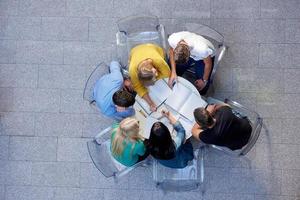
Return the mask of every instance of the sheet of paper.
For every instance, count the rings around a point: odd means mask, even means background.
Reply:
[[[151,97],[151,98],[155,98],[159,100],[159,104],[165,101],[169,96],[172,92],[171,88],[167,85],[167,82],[163,79],[159,79],[161,80],[156,81],[154,85],[148,87],[149,93]]]
[[[144,128],[146,123],[146,119],[148,115],[147,114],[139,104],[135,103],[133,107],[135,110],[135,117],[138,121],[139,119],[140,128],[141,126],[139,134],[143,136],[144,136]]]
[[[194,93],[191,93],[191,94],[186,100],[182,107],[181,107],[179,111],[180,113],[191,121],[193,121],[194,117],[193,113],[196,108],[201,107],[205,107],[207,104],[202,98]]]
[[[144,138],[145,138],[149,139],[150,135],[151,129],[154,123],[158,121],[158,120],[150,116],[148,116],[146,120],[145,127],[143,133]]]
[[[195,122],[193,122],[195,121],[191,122],[188,120],[182,117],[180,117],[179,120],[182,125],[184,128],[186,133],[186,137],[185,138],[187,139],[191,137],[192,135],[192,128]]]
[[[166,82],[162,79],[161,79],[157,81],[156,81],[154,86],[150,86],[148,87],[149,93],[149,95],[152,100],[156,105],[159,108],[162,104],[168,97],[172,92],[172,91],[168,86]],[[137,95],[135,99],[138,104],[140,104],[144,111],[149,115],[152,113],[148,104],[144,99]]]
[[[180,83],[176,83],[173,88],[172,93],[167,99],[165,102],[168,106],[172,107],[174,110],[178,111],[184,103],[190,94],[191,92],[188,88],[179,82]]]

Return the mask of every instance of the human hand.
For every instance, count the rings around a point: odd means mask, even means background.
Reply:
[[[157,105],[156,107],[155,103],[152,103],[150,106],[150,108],[151,112],[155,112],[157,109]]]
[[[161,112],[163,116],[169,118],[170,114],[171,113],[167,110],[165,109],[164,108]]]
[[[194,83],[197,89],[200,91],[206,86],[206,83],[201,79],[197,79]]]
[[[171,88],[173,88],[173,84],[176,80],[177,81],[178,78],[176,73],[171,73],[171,74],[168,81],[168,86]]]

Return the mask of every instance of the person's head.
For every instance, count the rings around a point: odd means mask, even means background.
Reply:
[[[132,142],[136,142],[137,140],[141,139],[141,136],[139,134],[139,122],[137,119],[128,117],[121,121],[118,128],[117,127],[115,135],[112,141],[112,153],[116,155],[121,155],[124,149],[125,144],[130,141]]]
[[[153,65],[152,59],[146,59],[144,60],[138,64],[138,77],[141,82],[146,86],[153,85],[155,82],[158,75],[158,73],[156,69]]]
[[[150,151],[150,154],[155,158],[165,160],[171,159],[175,157],[175,155],[176,149],[168,129],[164,124],[160,122],[157,122],[153,124],[148,142],[148,147]]]
[[[174,59],[176,64],[186,64],[188,61],[190,56],[190,52],[189,47],[187,44],[188,43],[183,42],[179,42],[174,50]]]
[[[194,110],[194,117],[197,124],[204,130],[214,125],[214,121],[215,122],[213,117],[212,116],[205,108],[200,107]]]
[[[120,107],[125,108],[132,106],[135,102],[135,98],[133,94],[127,91],[123,90],[119,90],[114,93],[112,98],[113,102],[114,103],[116,107]]]
[[[134,91],[133,88],[132,83],[129,77],[124,77],[123,86],[124,90],[125,90],[131,93]]]

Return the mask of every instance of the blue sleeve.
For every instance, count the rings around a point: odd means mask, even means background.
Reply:
[[[125,110],[126,111],[120,112],[116,112],[114,116],[115,119],[119,121],[120,121],[127,117],[133,116],[135,113],[135,111],[133,107],[130,107]]]
[[[173,126],[173,127],[177,133],[176,138],[175,137],[174,141],[176,145],[176,150],[181,146],[185,138],[185,130],[184,128],[178,120]]]
[[[111,75],[110,77],[113,82],[113,80],[120,81],[122,84],[123,82],[123,77],[121,71],[121,65],[116,61],[112,61],[110,64],[110,75]]]

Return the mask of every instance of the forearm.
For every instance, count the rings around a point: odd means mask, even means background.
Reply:
[[[176,64],[174,58],[174,52],[173,48],[170,48],[169,53],[169,59],[171,67],[171,73],[175,73],[176,75]]]
[[[204,65],[205,63],[204,69],[203,80],[208,80],[209,78],[210,73],[212,69],[212,59],[210,56],[204,59]]]
[[[142,98],[147,102],[149,106],[153,105],[154,103],[149,95],[149,93],[146,93]]]
[[[176,145],[176,149],[179,148],[184,141],[185,139],[185,130],[179,121],[176,121],[175,125],[174,123],[173,126],[177,133],[176,137],[174,141]]]

